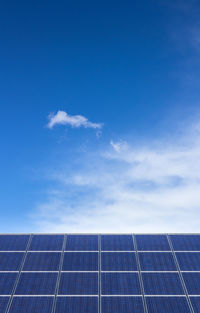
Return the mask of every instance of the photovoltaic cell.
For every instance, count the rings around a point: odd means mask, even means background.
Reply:
[[[104,251],[133,251],[134,249],[133,241],[133,237],[130,235],[102,235],[101,238],[101,250]]]
[[[180,279],[178,273],[142,273],[143,282],[144,286],[144,290],[146,295],[180,295],[184,294]]]
[[[23,252],[0,252],[0,271],[17,271],[20,269],[20,265],[21,265],[24,254]]]
[[[28,235],[0,235],[0,251],[25,251],[27,247],[28,241],[30,236]]]
[[[98,297],[57,297],[55,313],[98,313]]]
[[[98,293],[98,273],[85,273],[81,272],[83,273],[62,273],[61,276],[59,288],[59,295],[97,295]]]
[[[140,286],[139,281],[138,274],[136,273],[101,273],[101,279],[102,295],[137,295],[141,294]]]
[[[173,248],[174,250],[179,251],[200,251],[200,235],[170,235],[170,238],[172,242]]]
[[[55,298],[51,297],[14,297],[10,308],[9,313],[51,313],[52,311],[53,299]]]
[[[20,277],[15,294],[18,295],[54,295],[55,291],[56,284],[57,278],[57,273],[23,273],[25,272],[21,273]]]
[[[8,306],[9,297],[0,297],[0,311],[1,313],[5,313],[6,312],[7,304]]]
[[[64,254],[64,258],[62,270],[65,271],[98,271],[98,252],[67,252]]]
[[[0,273],[0,295],[9,295],[11,294],[17,277],[17,273]]]
[[[23,271],[58,271],[60,262],[61,253],[57,252],[29,252],[26,257],[25,264],[24,263]]]
[[[64,235],[36,235],[32,236],[30,248],[27,254],[25,254],[31,237],[27,235],[0,235],[0,313],[53,313],[53,303],[57,285],[59,290],[54,313],[99,313],[99,284],[101,288],[101,313],[143,313],[143,297],[142,297],[132,234],[128,235],[66,235],[66,245],[63,259],[61,258],[64,239]],[[149,313],[191,313],[181,282],[166,235],[136,235],[136,239],[143,283]],[[200,235],[170,235],[171,240],[194,311],[193,313],[200,313]],[[15,292],[10,308],[6,312],[9,302],[8,296]],[[61,259],[63,265],[58,287],[58,275]],[[19,275],[25,256],[26,256],[22,271]],[[101,264],[101,274],[97,273]],[[98,251],[98,247],[102,249],[100,254]],[[101,239],[101,246],[97,244]],[[101,257],[101,262],[99,265],[99,257]]]
[[[101,298],[102,306],[102,313],[144,313],[142,298],[143,297],[103,297]]]
[[[148,311],[148,313],[190,313],[190,310],[187,301],[185,297],[147,297],[146,299]]]
[[[136,237],[137,247],[138,251],[170,251],[170,247],[166,236],[164,235],[136,235]]]
[[[133,252],[102,252],[101,255],[101,270],[104,271],[137,271],[137,267],[135,253]]]
[[[64,237],[63,235],[34,235],[31,242],[30,249],[28,250],[33,251],[61,251],[62,249]]]
[[[144,271],[176,271],[176,266],[173,257],[172,253],[164,252],[143,252],[145,253],[140,252],[138,253],[140,262],[141,270]]]
[[[177,259],[181,270],[184,271],[200,271],[200,253],[196,252],[188,252],[190,253],[184,252],[176,252]]]
[[[68,235],[67,238],[66,242],[66,246],[65,250],[68,251],[98,251],[98,236],[96,235]]]
[[[185,283],[187,290],[189,295],[200,295],[200,273],[184,273],[186,272],[182,273]]]
[[[190,297],[190,300],[192,304],[194,311],[194,313],[200,313],[200,297]]]

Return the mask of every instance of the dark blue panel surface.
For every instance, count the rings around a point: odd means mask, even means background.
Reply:
[[[98,297],[57,297],[55,313],[98,313]]]
[[[24,251],[26,250],[29,238],[29,235],[0,235],[0,251]]]
[[[143,271],[175,271],[177,270],[176,267],[173,257],[172,253],[164,252],[143,252],[145,253],[140,252],[138,253],[141,267],[142,272]]]
[[[189,295],[200,295],[200,273],[183,273],[182,272],[183,276],[187,290]]]
[[[135,253],[131,252],[102,252],[101,255],[101,267],[102,271],[137,271],[137,267]]]
[[[96,235],[68,235],[67,238],[66,242],[66,246],[65,250],[68,251],[98,251],[98,236]]]
[[[7,306],[9,299],[9,297],[0,297],[0,311],[1,313],[5,313],[6,311]]]
[[[174,250],[179,251],[200,251],[200,235],[170,235],[170,238],[172,242],[173,248]]]
[[[56,283],[57,279],[57,273],[21,273],[20,277],[15,294],[18,295],[53,295],[55,292]]]
[[[29,252],[26,257],[25,264],[24,263],[23,271],[55,271],[59,270],[59,268],[61,253],[57,252]]]
[[[51,297],[14,297],[10,308],[9,313],[51,313],[52,311],[53,299],[55,298]]]
[[[194,311],[194,313],[200,313],[200,297],[190,297],[190,300],[192,304]]]
[[[30,249],[28,250],[33,251],[61,251],[62,249],[64,237],[63,235],[34,235],[31,242]]]
[[[62,273],[61,276],[59,288],[59,294],[62,295],[97,295],[98,293],[98,273]]]
[[[136,237],[137,247],[138,251],[170,251],[170,247],[166,236],[164,235],[136,235]]]
[[[22,253],[20,252],[0,252],[0,271],[17,271],[20,269],[20,265],[21,265],[24,254],[22,251]]]
[[[139,281],[138,274],[136,273],[102,273],[101,275],[101,279],[102,295],[137,295],[141,294],[140,286]]]
[[[180,295],[184,294],[180,279],[178,273],[142,273],[143,282],[144,286],[144,290],[146,295]]]
[[[17,277],[17,273],[0,273],[0,295],[9,295],[11,294]]]
[[[147,297],[146,299],[148,311],[148,313],[190,313],[190,310],[187,301],[185,297]]]
[[[64,258],[62,270],[65,271],[98,271],[98,252],[67,252],[64,254]]]
[[[104,251],[132,251],[134,250],[133,239],[132,235],[102,235],[101,238],[101,250]]]
[[[144,313],[142,298],[143,297],[103,297],[101,298],[102,304],[102,313]]]
[[[184,271],[200,271],[200,253],[196,252],[191,252],[187,253],[183,252],[176,252],[177,259],[181,270]]]

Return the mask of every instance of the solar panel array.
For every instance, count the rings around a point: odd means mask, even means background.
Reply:
[[[178,235],[174,234],[148,235],[137,234],[121,235],[108,235],[104,234],[98,235],[53,234],[7,235],[1,234],[0,239],[0,313],[123,313],[200,313],[200,235],[188,234]]]

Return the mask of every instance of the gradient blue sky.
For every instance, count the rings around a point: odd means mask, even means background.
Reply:
[[[200,25],[199,21],[200,7],[199,1],[152,1],[40,1],[0,1],[0,104],[1,108],[0,185],[1,232],[51,232],[74,232],[159,231],[199,231],[200,181],[200,125],[199,121],[200,101]],[[101,132],[94,128],[73,127],[69,124],[47,127],[50,120],[49,114],[56,115],[59,110],[72,116],[81,115],[93,123],[102,123]]]

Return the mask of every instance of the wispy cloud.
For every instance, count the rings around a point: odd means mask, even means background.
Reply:
[[[47,125],[48,128],[52,128],[57,125],[68,125],[75,128],[83,127],[86,128],[101,129],[103,125],[104,124],[99,123],[95,123],[91,122],[85,117],[81,115],[70,115],[64,111],[59,111],[55,114],[50,114],[48,117],[49,121]]]
[[[122,141],[115,142],[112,140],[111,139],[110,144],[114,150],[114,151],[118,152],[118,153],[128,149],[128,146],[126,142]]]
[[[111,141],[104,151],[82,155],[77,168],[71,164],[72,169],[58,171],[54,172],[50,179],[54,180],[55,188],[49,191],[46,201],[38,205],[33,215],[39,231],[58,232],[167,232],[192,232],[199,231],[200,215],[200,135],[199,127],[192,127],[189,131],[185,131],[185,135],[178,138],[174,136],[169,142],[162,137],[156,145],[152,142],[142,146],[134,146],[130,143]]]

